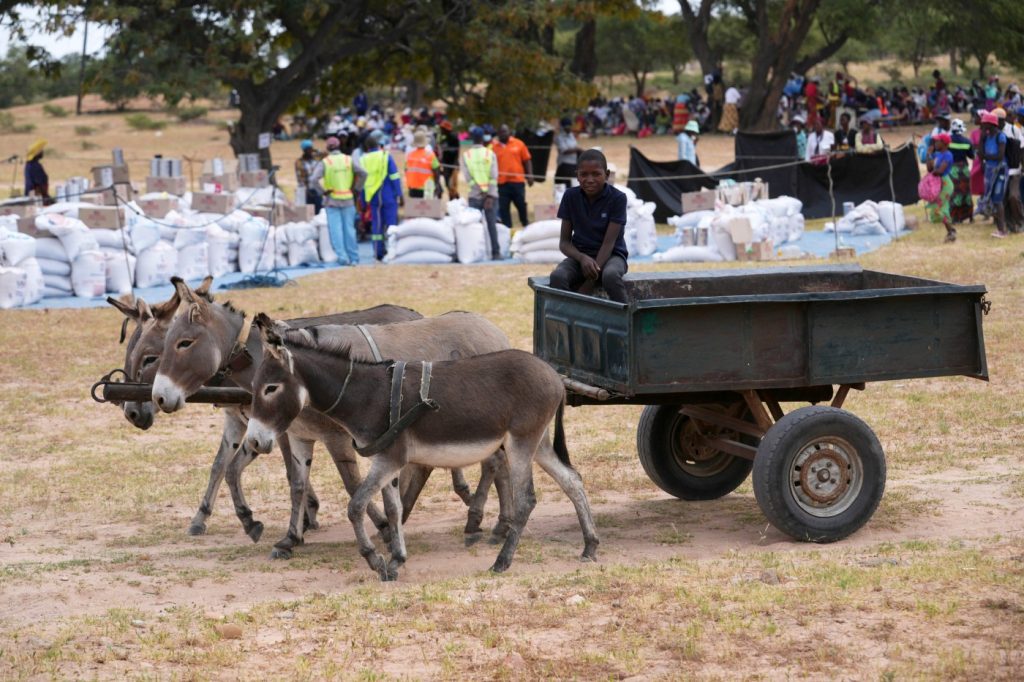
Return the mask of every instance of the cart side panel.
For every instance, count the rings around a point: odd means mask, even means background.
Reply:
[[[638,390],[666,392],[712,390],[724,387],[784,386],[805,384],[807,364],[805,303],[733,303],[718,305],[682,306],[637,310],[634,326],[634,344]]]
[[[980,322],[976,313],[978,296],[969,294],[914,296],[810,303],[809,313],[811,332],[810,382],[835,384],[930,376],[961,375],[986,378]]]

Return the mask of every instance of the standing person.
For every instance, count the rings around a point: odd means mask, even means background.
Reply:
[[[353,107],[358,117],[366,116],[369,106],[368,99],[365,91],[360,91],[355,97],[353,101]]]
[[[332,136],[326,140],[327,155],[312,174],[311,181],[315,183],[323,195],[330,240],[340,265],[358,265],[359,257],[355,221],[356,217],[355,194],[363,185],[367,174],[360,164],[353,162],[352,158],[342,152],[340,139]]]
[[[367,174],[363,190],[363,200],[370,209],[371,217],[371,239],[376,260],[381,261],[386,253],[385,234],[388,227],[398,223],[398,207],[404,205],[400,175],[394,160],[389,153],[381,149],[381,143],[385,136],[379,129],[368,136],[365,145],[366,150],[359,159],[360,164]]]
[[[953,158],[953,164],[949,176],[953,186],[953,191],[950,203],[950,220],[955,224],[973,220],[973,204],[971,194],[971,173],[968,159],[974,158],[974,150],[970,139],[965,136],[966,130],[964,122],[959,119],[954,119],[951,123],[951,140],[949,148]]]
[[[826,163],[835,144],[835,140],[832,132],[824,129],[824,122],[820,116],[815,119],[811,132],[808,136],[805,157],[806,161],[820,165]]]
[[[807,124],[808,128],[813,128],[819,116],[819,99],[820,95],[819,91],[820,79],[816,76],[811,78],[810,82],[806,84],[805,92],[807,112]]]
[[[1016,110],[1006,111],[1000,107],[993,111],[999,121],[1000,128],[1006,137],[1007,190],[1005,202],[1006,207],[1005,212],[1007,226],[1010,232],[1019,232],[1024,221],[1024,208],[1021,201],[1020,183],[1021,177],[1021,151],[1024,146],[1024,135],[1016,125]]]
[[[571,120],[565,117],[560,120],[561,130],[555,137],[555,143],[557,150],[555,177],[554,182],[558,184],[571,185],[573,179],[576,175],[576,168],[578,156],[580,152],[576,139],[571,130]]]
[[[687,161],[699,168],[700,164],[696,152],[696,145],[699,141],[700,129],[699,124],[695,121],[689,121],[682,132],[677,136],[678,154],[678,159]]]
[[[999,128],[998,118],[992,112],[987,112],[981,116],[981,129],[980,142],[976,152],[984,163],[983,169],[985,184],[984,193],[978,203],[979,212],[991,213],[994,217],[997,231],[992,233],[992,237],[1003,238],[1008,234],[1005,225],[1004,201],[1006,190],[1006,165],[1005,160],[1006,136]]]
[[[491,260],[500,260],[501,256],[496,227],[496,206],[498,194],[498,169],[496,156],[492,150],[484,146],[484,132],[481,127],[475,126],[469,131],[473,144],[461,157],[461,170],[469,188],[468,203],[470,207],[481,210],[485,217],[491,248]]]
[[[295,171],[297,183],[297,192],[305,192],[305,203],[315,206],[315,213],[319,213],[323,205],[322,194],[317,182],[313,180],[313,175],[319,170],[319,178],[323,175],[321,155],[315,148],[312,140],[306,139],[300,142],[301,155],[295,162]]]
[[[799,115],[792,116],[790,125],[794,133],[797,153],[797,158],[802,159],[806,159],[807,140],[807,134],[805,128],[805,118]]]
[[[724,97],[724,107],[721,119],[718,126],[718,131],[733,135],[737,132],[739,123],[739,105],[741,98],[740,91],[734,86],[730,86],[725,92]]]
[[[458,175],[460,140],[454,132],[452,122],[446,119],[439,123],[440,134],[439,139],[440,161],[447,191],[450,199],[454,200],[459,198],[458,185]]]
[[[418,129],[413,135],[413,150],[406,155],[405,163],[406,183],[411,198],[422,198],[426,196],[426,189],[436,198],[440,198],[442,194],[441,182],[440,163],[432,150],[428,148],[428,142],[426,133]]]
[[[502,124],[498,129],[497,140],[492,143],[491,147],[496,156],[498,168],[498,180],[499,214],[502,224],[512,227],[511,205],[515,204],[522,226],[528,225],[526,194],[526,186],[533,186],[533,173],[531,155],[526,145],[519,139],[511,135],[508,125]]]
[[[52,204],[53,200],[49,194],[48,187],[49,183],[48,176],[41,162],[44,155],[44,149],[47,143],[45,139],[39,139],[28,148],[26,155],[27,161],[24,168],[24,192],[26,197],[34,196],[43,198],[44,204]]]
[[[837,115],[843,90],[843,73],[837,72],[834,79],[829,84],[827,100],[828,114],[828,127],[831,129],[836,127],[837,121]],[[842,148],[842,143],[840,142],[840,148]]]
[[[672,132],[678,135],[682,133],[690,118],[690,114],[688,104],[690,97],[686,94],[681,94],[676,97],[673,107]]]
[[[951,224],[950,204],[953,191],[953,185],[950,175],[953,163],[953,154],[947,150],[951,140],[949,133],[941,133],[932,138],[935,149],[934,154],[928,159],[927,164],[928,171],[941,179],[941,191],[936,201],[927,203],[930,219],[934,222],[941,221],[945,227],[947,232],[945,239],[946,243],[955,242],[957,235],[956,229]]]
[[[561,221],[560,250],[566,257],[550,275],[550,284],[552,288],[589,294],[599,282],[611,300],[626,304],[628,300],[623,278],[628,268],[627,261],[628,253],[623,236],[627,218],[625,194],[608,183],[608,170],[606,158],[599,150],[590,149],[580,154],[578,172],[579,186],[569,188],[563,196],[557,215]]]
[[[985,111],[975,110],[972,114],[972,122],[977,126],[970,133],[969,138],[975,150],[975,154],[973,158],[970,178],[971,184],[971,195],[979,197],[975,215],[983,212],[981,206],[981,198],[984,194],[985,189],[984,170],[984,162],[980,153],[976,152],[981,142],[981,137],[982,131],[980,126],[981,118]]]

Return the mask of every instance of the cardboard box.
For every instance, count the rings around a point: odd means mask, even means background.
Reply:
[[[130,183],[130,176],[128,166],[104,165],[91,168],[93,179],[93,186],[98,187],[106,187],[115,184],[125,184]]]
[[[119,185],[107,190],[89,195],[94,203],[101,206],[117,206],[131,201],[134,197],[134,193],[130,185]]]
[[[244,171],[239,174],[239,183],[241,187],[266,187],[269,183],[269,177],[266,170],[258,170],[256,171]]]
[[[765,261],[774,259],[775,255],[773,244],[770,239],[759,242],[736,244],[737,261]]]
[[[551,220],[557,219],[557,213],[559,206],[556,204],[538,204],[533,207],[534,213],[534,221]]]
[[[17,222],[17,231],[37,238],[54,237],[54,235],[47,230],[39,230],[36,226],[36,216],[25,216],[19,218]]]
[[[184,176],[166,177],[160,177],[150,176],[146,178],[146,193],[164,192],[179,196],[185,194],[188,189],[186,178]]]
[[[239,188],[239,180],[237,175],[229,173],[225,173],[220,175],[214,175],[210,173],[205,173],[201,175],[200,181],[201,185],[213,184],[219,186],[221,192],[233,192]]]
[[[87,227],[94,228],[119,229],[124,223],[122,209],[114,206],[97,206],[95,207],[80,207],[78,214],[78,219],[82,221]]]
[[[277,204],[276,209],[277,213],[276,218],[276,224],[283,224],[291,222],[307,222],[312,221],[315,216],[315,206],[311,205],[299,205]]]
[[[753,230],[749,219],[745,217],[736,217],[730,219],[725,226],[730,233],[734,244],[748,244],[753,242]]]
[[[216,193],[204,193],[198,192],[192,194],[192,201],[191,208],[199,212],[219,214],[229,214],[235,207],[236,202],[234,194]]]
[[[446,214],[446,205],[444,201],[440,199],[418,198],[408,198],[405,203],[405,207],[403,213],[406,218],[417,217],[423,217],[437,219],[443,218]]]
[[[274,219],[273,210],[271,207],[261,206],[249,206],[248,205],[241,209],[256,218],[263,218],[269,223],[275,223]]]
[[[39,206],[35,203],[18,203],[0,204],[0,216],[7,215],[15,215],[20,218],[31,217],[34,219],[34,216],[37,215]]]
[[[717,198],[724,204],[732,206],[741,206],[747,203],[749,198],[748,189],[744,184],[739,184],[717,188]]]
[[[841,247],[831,253],[831,258],[856,258],[856,251],[854,247]]]
[[[681,195],[682,209],[682,214],[704,210],[715,210],[716,191],[702,190],[697,192],[684,193]]]
[[[147,217],[156,218],[164,218],[170,211],[178,208],[178,202],[176,198],[169,197],[145,199],[140,199],[136,202],[141,210]]]

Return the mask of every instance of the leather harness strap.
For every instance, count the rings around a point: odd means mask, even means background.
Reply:
[[[401,414],[401,392],[406,366],[406,362],[396,362],[393,367],[389,421],[390,425],[387,431],[365,447],[354,447],[360,456],[371,456],[387,448],[395,442],[402,431],[411,425],[427,410],[437,410],[441,407],[437,402],[429,397],[429,391],[432,369],[432,362],[421,362],[422,371],[419,394],[419,401],[404,414]]]
[[[375,362],[382,362],[383,360],[380,351],[368,329],[365,325],[356,325],[356,327],[362,334],[366,340],[371,351],[372,356]]]

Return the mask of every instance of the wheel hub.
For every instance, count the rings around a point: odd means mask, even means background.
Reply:
[[[806,512],[819,517],[828,517],[838,515],[847,509],[857,497],[863,484],[863,467],[859,453],[845,440],[830,437],[813,440],[798,451],[792,463],[792,491],[798,505]]]
[[[806,495],[819,504],[829,504],[841,497],[848,487],[849,483],[846,473],[847,465],[837,453],[829,450],[823,450],[812,454],[800,469],[800,486]]]

